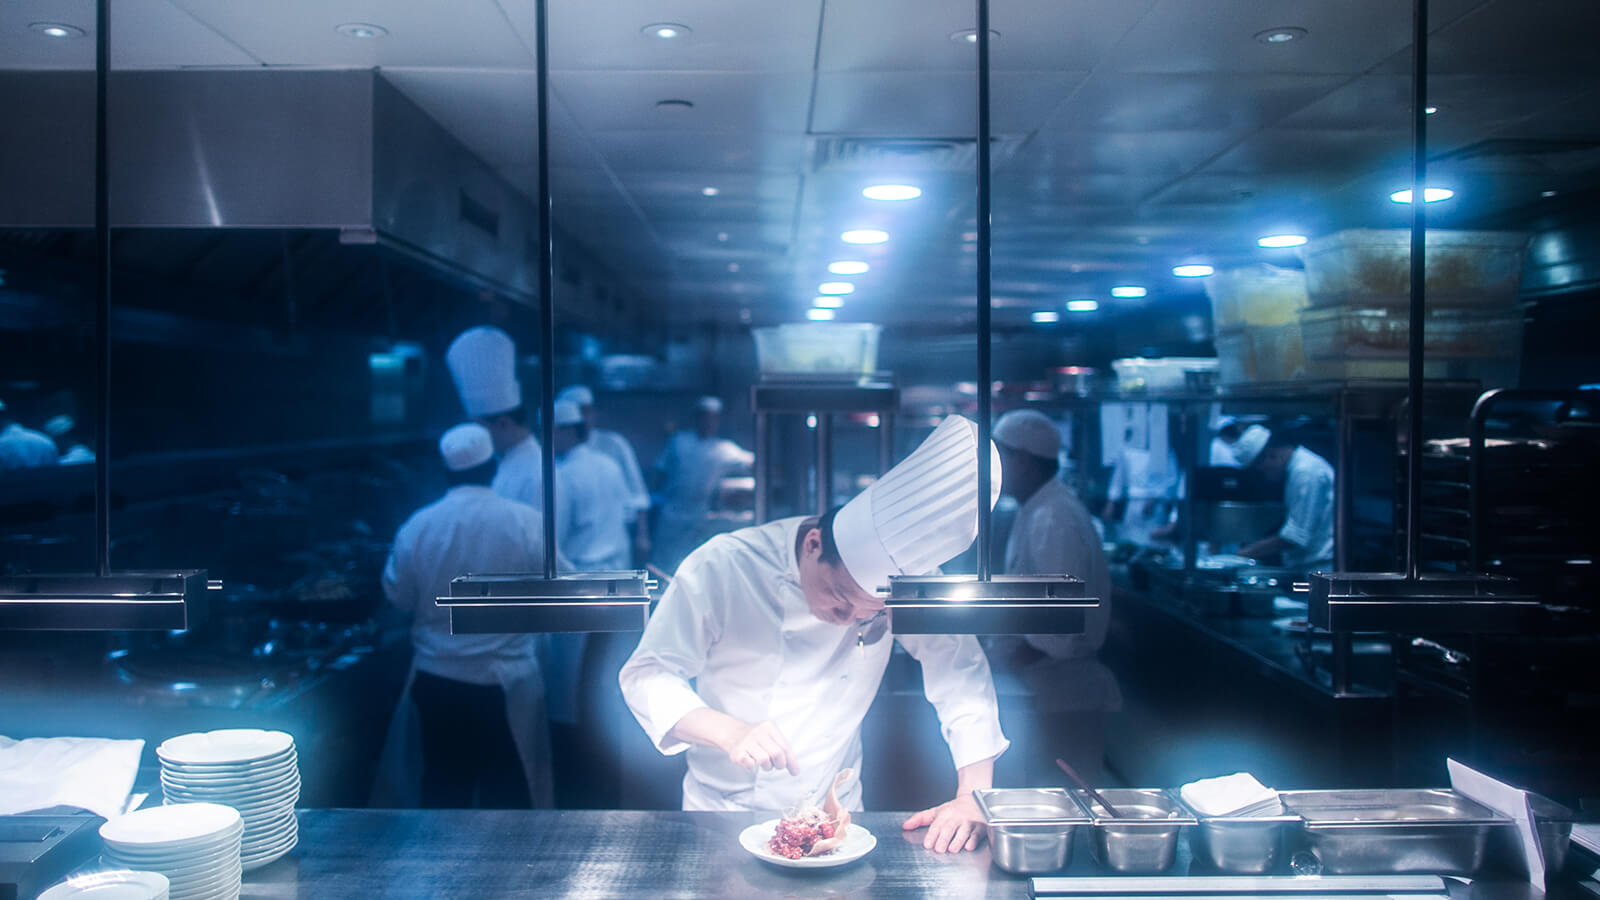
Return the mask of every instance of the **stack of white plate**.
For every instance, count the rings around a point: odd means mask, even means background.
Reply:
[[[118,870],[95,873],[74,877],[47,890],[39,896],[38,900],[75,900],[80,897],[89,900],[169,900],[169,879],[157,872]]]
[[[285,732],[250,729],[233,729],[186,734],[166,740],[157,749],[166,804],[202,802],[221,804],[237,809],[245,825],[241,849],[243,869],[247,872],[280,858],[295,846],[299,834],[294,809],[299,797],[300,782],[294,738]]]
[[[240,895],[242,871],[239,854],[243,824],[238,812],[227,806],[205,803],[193,803],[142,809],[105,823],[99,830],[104,841],[103,856],[108,863],[129,869],[160,873],[168,879],[170,900],[233,900]]]

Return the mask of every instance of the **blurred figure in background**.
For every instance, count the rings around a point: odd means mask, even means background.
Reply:
[[[59,457],[56,444],[47,434],[24,427],[4,401],[0,401],[0,470],[35,468],[57,465]]]
[[[1260,425],[1251,425],[1233,446],[1240,467],[1257,471],[1270,483],[1282,485],[1287,517],[1280,531],[1239,549],[1240,555],[1264,561],[1282,560],[1282,566],[1309,571],[1323,564],[1331,563],[1334,555],[1334,469],[1325,459],[1304,447],[1284,430],[1276,433]]]
[[[651,501],[636,455],[629,441],[620,434],[597,426],[593,393],[587,386],[575,385],[562,390],[556,401],[569,401],[577,406],[583,418],[583,441],[616,463],[623,475],[627,493],[626,515],[632,534],[633,557],[632,564],[642,567],[649,558],[651,549],[648,517]]]
[[[454,427],[441,438],[440,449],[451,487],[442,499],[418,511],[400,528],[383,574],[382,584],[389,602],[411,618],[412,670],[391,727],[380,772],[381,783],[374,796],[386,805],[408,805],[414,795],[423,808],[521,808],[550,805],[550,749],[545,713],[545,694],[534,635],[451,635],[448,611],[438,606],[435,598],[448,595],[452,578],[468,573],[541,572],[544,566],[542,520],[533,507],[498,496],[490,487],[497,473],[492,436],[484,426],[474,423]],[[416,742],[420,742],[420,767],[416,765]]]
[[[58,464],[65,465],[92,463],[95,459],[94,451],[78,438],[75,420],[72,416],[63,414],[53,417],[44,424],[44,432],[54,440],[60,455]]]
[[[1215,430],[1209,449],[1209,466],[1216,467],[1238,468],[1239,464],[1234,453],[1234,446],[1243,432],[1243,426],[1235,416],[1224,415],[1217,418]]]
[[[671,573],[687,555],[709,537],[708,514],[723,478],[748,471],[754,460],[753,454],[729,440],[718,436],[723,405],[720,399],[707,395],[697,402],[695,431],[676,433],[656,461],[654,469],[661,483],[659,513],[654,543],[654,563],[663,570]]]
[[[529,426],[516,373],[515,345],[511,338],[498,328],[482,326],[466,330],[452,342],[446,354],[446,361],[466,415],[485,427],[491,434],[499,465],[492,489],[501,496],[542,509],[542,457],[540,445]]]
[[[1180,474],[1176,456],[1170,448],[1163,447],[1163,453],[1131,445],[1136,437],[1131,427],[1125,434],[1125,445],[1119,453],[1112,474],[1102,518],[1107,524],[1116,523],[1115,538],[1120,541],[1146,545],[1169,530],[1179,495]]]

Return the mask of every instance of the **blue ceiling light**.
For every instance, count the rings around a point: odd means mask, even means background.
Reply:
[[[1434,203],[1450,199],[1455,196],[1455,192],[1451,189],[1439,187],[1426,187],[1424,191],[1424,203]],[[1413,202],[1413,193],[1411,189],[1404,189],[1392,193],[1389,198],[1393,202],[1399,204],[1409,204]]]
[[[1214,274],[1215,270],[1213,266],[1202,264],[1188,264],[1176,266],[1172,270],[1172,274],[1177,277],[1190,278],[1208,277]]]
[[[831,274],[848,276],[864,274],[871,268],[867,262],[846,260],[830,263],[827,268]]]
[[[1041,324],[1052,324],[1060,322],[1060,314],[1054,311],[1036,311],[1031,314],[1031,319],[1034,323]]]
[[[1260,237],[1257,242],[1260,247],[1268,249],[1280,249],[1291,248],[1305,245],[1308,241],[1307,236],[1298,234],[1274,234]]]
[[[815,297],[813,301],[814,308],[833,309],[842,308],[844,302],[842,298],[836,295],[832,296],[825,295]]]
[[[1098,310],[1099,306],[1098,300],[1090,299],[1076,299],[1067,301],[1066,308],[1072,312],[1092,312]]]
[[[899,184],[882,184],[865,187],[862,192],[863,196],[869,199],[884,201],[903,201],[915,199],[922,195],[921,189],[915,186]]]
[[[855,229],[841,233],[841,240],[846,243],[853,244],[877,244],[887,242],[889,238],[888,232],[874,229]]]
[[[1141,286],[1129,285],[1111,287],[1110,293],[1112,297],[1120,299],[1139,299],[1147,296],[1147,289]]]
[[[813,321],[830,321],[834,319],[836,314],[835,310],[827,308],[813,308],[807,311],[808,318]]]

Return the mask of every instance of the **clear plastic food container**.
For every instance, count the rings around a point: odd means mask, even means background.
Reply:
[[[1182,391],[1187,385],[1187,372],[1217,372],[1219,367],[1219,359],[1208,357],[1167,357],[1154,359],[1132,358],[1113,360],[1112,367],[1117,375],[1119,388],[1125,392],[1158,391]]]
[[[836,375],[850,377],[871,376],[876,370],[880,325],[867,323],[799,323],[753,329],[761,374]]]
[[[1406,309],[1351,308],[1307,311],[1302,317],[1301,324],[1305,354],[1311,359],[1338,359],[1363,358],[1405,359],[1409,344],[1409,313]],[[1514,359],[1520,356],[1523,312],[1518,308],[1509,312],[1488,312],[1437,310],[1426,315],[1424,331],[1424,355],[1431,358]]]
[[[1307,276],[1304,270],[1283,268],[1263,264],[1220,271],[1205,280],[1205,290],[1211,302],[1215,329],[1220,331],[1248,326],[1276,326],[1296,324],[1299,313],[1308,306]]]
[[[1410,299],[1410,231],[1406,229],[1351,229],[1309,242],[1302,250],[1311,307],[1358,306],[1404,306]],[[1426,232],[1426,301],[1430,307],[1493,307],[1512,304],[1518,298],[1523,260],[1530,236],[1517,232],[1462,231],[1431,229]]]
[[[1269,326],[1255,326],[1219,332],[1215,339],[1219,363],[1220,380],[1222,384],[1273,383],[1296,380],[1308,376],[1300,322],[1293,323]]]

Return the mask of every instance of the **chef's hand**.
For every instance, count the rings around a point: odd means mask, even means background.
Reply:
[[[731,725],[719,744],[727,755],[735,764],[752,771],[759,769],[773,770],[786,769],[793,775],[798,775],[800,771],[798,764],[786,738],[776,724],[770,721],[764,721],[752,725],[730,718]]]
[[[969,791],[947,802],[914,814],[903,825],[903,829],[908,831],[923,827],[929,828],[923,842],[924,848],[937,853],[952,853],[975,850],[984,837],[986,827],[984,818]]]

